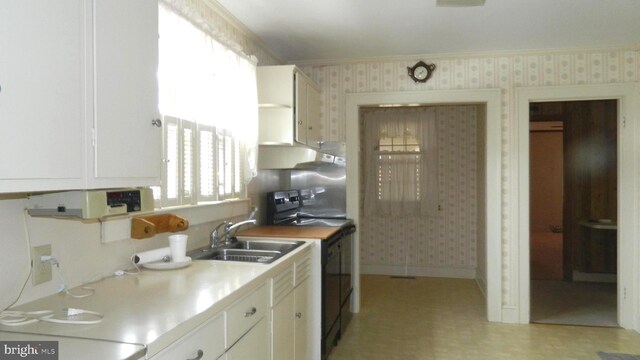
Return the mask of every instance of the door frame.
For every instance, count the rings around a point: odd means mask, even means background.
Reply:
[[[512,288],[519,289],[519,323],[530,323],[530,240],[529,161],[529,103],[536,102],[602,100],[612,99],[618,101],[618,210],[618,321],[621,328],[640,330],[640,320],[638,316],[639,248],[640,233],[637,219],[640,215],[637,190],[640,179],[637,165],[640,158],[637,153],[639,144],[638,107],[638,85],[634,83],[618,84],[533,87],[516,89],[517,118],[514,135],[517,167],[516,171],[518,198],[512,209],[519,215],[512,218],[513,229],[518,229],[510,239],[512,249],[518,254],[518,274],[514,274]]]
[[[348,160],[346,168],[347,188],[347,215],[359,226],[360,183],[359,179],[360,165],[359,107],[383,105],[392,106],[415,105],[430,105],[481,104],[486,105],[486,148],[485,165],[486,169],[485,188],[486,200],[484,209],[486,225],[485,237],[486,241],[486,312],[489,321],[502,321],[502,260],[501,231],[502,227],[501,156],[502,147],[501,130],[501,89],[477,89],[475,90],[440,90],[409,92],[355,93],[346,95],[346,152]],[[352,312],[360,312],[360,252],[359,231],[356,231],[352,254],[353,258],[353,293],[351,307]]]

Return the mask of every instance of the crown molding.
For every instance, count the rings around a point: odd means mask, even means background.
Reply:
[[[374,57],[350,58],[328,59],[297,60],[287,61],[286,64],[294,64],[300,66],[329,66],[349,64],[375,63],[390,62],[427,60],[431,61],[436,60],[464,59],[475,58],[503,57],[526,56],[582,53],[587,52],[620,51],[633,51],[640,52],[640,43],[632,46],[621,46],[623,45],[600,47],[568,48],[540,49],[521,50],[517,51],[509,50],[499,51],[446,53],[413,55],[401,55]]]
[[[231,13],[219,3],[215,0],[200,0],[208,6],[226,21],[230,25],[234,27],[239,31],[258,47],[264,51],[280,64],[285,64],[285,61],[278,55],[273,52],[264,42],[264,41],[239,20]]]

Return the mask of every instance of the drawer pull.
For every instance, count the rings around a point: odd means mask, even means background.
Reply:
[[[188,359],[186,360],[198,360],[202,359],[204,354],[203,350],[199,349],[198,349],[197,353],[197,357]]]
[[[302,313],[300,312],[296,312],[295,316],[297,317],[295,318],[302,318]]]
[[[256,314],[257,310],[255,307],[252,307],[251,311],[249,311],[244,313],[244,317],[250,317]]]

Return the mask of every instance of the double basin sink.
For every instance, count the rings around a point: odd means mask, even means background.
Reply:
[[[208,246],[191,251],[187,255],[195,260],[209,260],[236,261],[258,263],[269,264],[305,243],[302,241],[268,240],[237,240],[227,244],[213,248]]]

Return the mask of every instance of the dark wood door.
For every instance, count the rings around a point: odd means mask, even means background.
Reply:
[[[617,232],[584,226],[584,222],[598,220],[615,224],[617,220],[617,100],[597,100],[568,102],[563,103],[564,121],[564,210],[563,220],[564,234],[564,267],[563,271],[565,280],[571,280],[574,270],[586,273],[616,273],[617,265]]]

